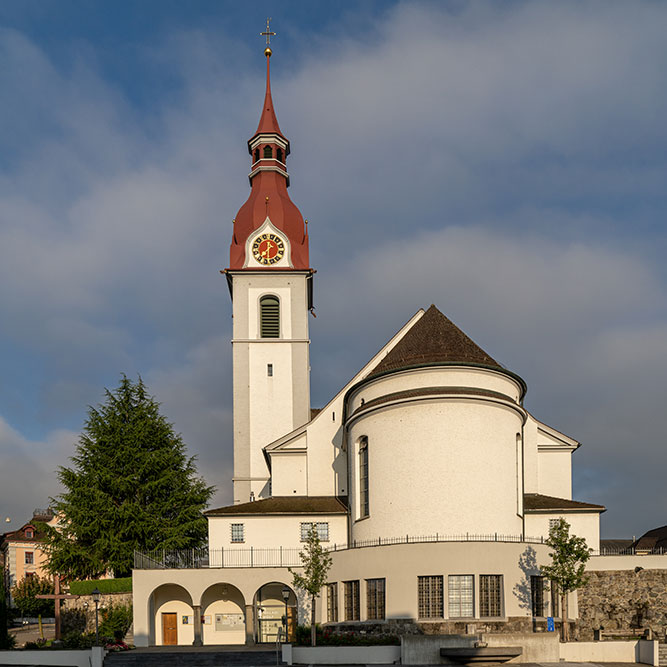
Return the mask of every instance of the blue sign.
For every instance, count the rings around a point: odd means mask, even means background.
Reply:
[[[554,632],[555,628],[554,617],[547,617],[547,631],[550,632]]]

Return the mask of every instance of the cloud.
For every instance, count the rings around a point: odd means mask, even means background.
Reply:
[[[662,467],[659,400],[665,326],[665,277],[661,262],[667,145],[662,126],[667,104],[664,6],[654,3],[561,3],[458,4],[400,3],[386,9],[362,36],[349,13],[323,35],[293,33],[293,45],[272,57],[273,94],[282,128],[291,141],[292,197],[309,220],[318,318],[311,321],[314,405],[324,403],[418,307],[435,303],[493,356],[527,378],[529,406],[539,417],[585,442],[575,459],[581,498],[614,504],[613,533],[638,533],[637,520],[661,521],[640,489],[635,503],[624,503],[644,461]],[[19,31],[0,29],[2,105],[0,117],[0,359],[7,374],[0,389],[1,412],[13,427],[3,435],[7,460],[35,471],[25,453],[40,450],[40,496],[52,487],[52,470],[71,454],[56,435],[80,429],[86,405],[101,400],[103,386],[114,388],[121,372],[141,373],[199,462],[208,482],[219,486],[216,505],[230,500],[231,439],[230,304],[220,269],[226,266],[232,219],[248,193],[246,140],[255,129],[263,94],[262,58],[216,28],[201,24],[188,31],[168,26],[152,42],[131,47],[131,81],[110,77],[96,62],[97,44],[71,45],[57,61]]]

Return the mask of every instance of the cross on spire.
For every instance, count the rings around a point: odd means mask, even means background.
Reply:
[[[270,21],[273,19],[269,17],[267,19],[266,27],[266,31],[261,33],[260,32],[260,36],[265,36],[266,38],[266,45],[269,46],[270,44],[270,39],[271,37],[276,35],[276,33],[271,31],[270,28]]]

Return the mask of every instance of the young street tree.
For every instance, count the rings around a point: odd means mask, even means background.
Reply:
[[[123,374],[119,387],[113,391],[105,390],[106,400],[96,408],[90,407],[71,468],[60,467],[58,476],[66,490],[52,502],[59,519],[57,529],[47,529],[48,569],[69,579],[97,577],[109,569],[118,577],[130,576],[135,550],[192,548],[201,545],[207,535],[207,524],[202,514],[213,491],[197,474],[193,458],[187,458],[181,437],[159,412],[159,404],[149,395],[141,378],[134,383]]]
[[[327,581],[327,574],[332,562],[331,558],[322,546],[314,523],[302,550],[299,554],[304,569],[303,574],[299,574],[288,568],[293,577],[293,585],[311,595],[311,646],[316,646],[316,599],[320,594],[321,589]]]
[[[569,533],[570,524],[562,518],[550,528],[548,539],[544,542],[553,550],[549,554],[552,559],[552,565],[542,566],[541,570],[548,580],[554,582],[557,586],[560,594],[562,619],[561,630],[561,640],[566,643],[569,639],[567,595],[586,584],[587,579],[584,575],[585,563],[590,559],[590,550],[587,545],[585,539]]]
[[[43,616],[51,618],[54,614],[54,600],[46,599],[37,599],[37,595],[54,593],[54,586],[51,580],[47,578],[41,578],[37,576],[30,576],[23,579],[13,587],[11,592],[14,603],[24,616],[39,618],[40,636],[44,637],[41,620]]]

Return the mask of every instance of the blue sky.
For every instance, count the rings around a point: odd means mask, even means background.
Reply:
[[[256,128],[263,95],[262,32],[267,15],[274,18],[273,90],[280,126],[291,141],[291,196],[309,222],[318,318],[310,321],[313,406],[322,405],[418,308],[434,303],[489,353],[528,382],[527,407],[536,417],[583,442],[574,459],[574,498],[605,504],[603,536],[631,536],[665,523],[663,474],[667,461],[663,421],[667,370],[666,211],[667,5],[654,2],[254,2],[59,2],[0,3],[0,402],[0,513],[17,526],[59,491],[53,471],[71,456],[89,404],[97,404],[123,373],[142,376],[185,441],[209,483],[218,487],[214,505],[231,502],[230,302],[220,270],[227,264],[232,219],[248,195],[246,141]]]

